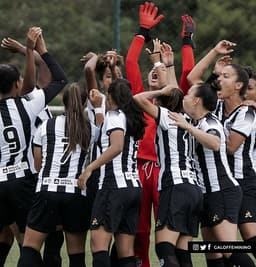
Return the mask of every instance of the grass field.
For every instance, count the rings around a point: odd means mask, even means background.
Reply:
[[[6,262],[5,267],[16,267],[19,255],[19,249],[16,243],[17,242],[15,242],[8,257]],[[160,265],[159,264],[158,260],[154,251],[154,235],[152,231],[151,237],[150,256],[151,267],[155,267]],[[193,265],[195,266],[206,267],[205,259],[204,258],[204,254],[195,254],[191,257],[193,257]],[[91,266],[91,258],[89,246],[89,236],[88,236],[86,252],[86,266],[89,267]],[[66,249],[64,245],[62,248],[62,256],[63,262],[62,267],[68,267],[68,257],[66,253]]]
[[[19,249],[16,243],[16,241],[8,257],[6,262],[5,267],[16,267],[19,256]],[[150,251],[150,259],[151,267],[155,267],[159,266],[159,263],[156,255],[154,249],[154,237],[153,226],[152,228],[151,238]],[[200,253],[195,253],[197,254],[192,254],[192,256],[193,266],[198,267],[206,267],[206,263],[205,259],[204,254]],[[92,266],[91,255],[89,245],[89,234],[87,239],[86,254],[86,265],[87,267],[91,267]],[[62,248],[62,258],[63,262],[62,267],[68,267],[69,265],[68,261],[68,257],[66,253],[66,249],[64,245]],[[194,240],[201,240],[201,236],[199,238]],[[241,239],[239,235],[238,239]]]

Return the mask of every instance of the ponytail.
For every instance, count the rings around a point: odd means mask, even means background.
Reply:
[[[65,107],[66,121],[65,125],[68,139],[69,139],[68,152],[75,151],[76,149],[76,145],[80,145],[82,150],[87,151],[90,141],[90,125],[84,111],[84,104],[82,100],[83,98],[83,93],[78,83],[72,83],[67,90],[66,89],[63,95],[63,102]],[[84,92],[85,94],[85,89]]]

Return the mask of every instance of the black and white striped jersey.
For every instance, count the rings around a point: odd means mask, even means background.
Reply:
[[[225,116],[224,101],[219,99],[218,99],[216,107],[214,112],[213,112],[217,117],[222,124],[223,125],[226,118]]]
[[[33,141],[33,137],[36,130],[42,123],[42,122],[51,118],[52,118],[52,115],[49,109],[48,105],[46,106],[45,106],[43,110],[40,112],[36,118],[34,125],[32,125],[31,129],[32,139]],[[31,161],[30,168],[32,173],[34,174],[38,173],[37,172],[34,166],[34,161],[32,147],[31,145],[29,150],[28,151],[28,155],[30,163]],[[33,99],[33,92],[31,95],[31,93],[24,96],[27,100],[29,100]],[[34,90],[38,90],[39,89],[35,87]]]
[[[256,170],[253,161],[253,154],[255,142],[256,134],[256,114],[254,108],[249,106],[240,106],[235,109],[226,119],[224,116],[224,101],[219,101],[216,111],[217,116],[222,119],[222,122],[224,126],[225,135],[228,136],[231,130],[245,137],[245,140],[238,149],[233,155],[228,155],[228,159],[229,165],[234,177],[237,179],[256,179]]]
[[[160,168],[158,184],[158,189],[159,191],[168,186],[178,184],[185,183],[198,184],[196,174],[193,165],[192,152],[193,154],[194,138],[188,132],[181,128],[177,127],[174,123],[174,121],[169,118],[168,115],[169,110],[163,107],[159,107],[157,122],[156,145],[156,149],[160,165]],[[183,115],[188,121],[190,119],[185,115]]]
[[[76,151],[67,153],[68,139],[65,130],[65,115],[61,115],[43,122],[41,126],[37,130],[34,137],[34,145],[42,147],[42,166],[38,176],[38,180],[36,192],[43,191],[73,193],[81,193],[81,191],[77,185],[77,180],[80,174],[84,171],[88,153],[88,151],[83,151],[79,145],[76,146]],[[97,137],[99,129],[91,125],[91,136],[89,136],[92,144]],[[84,190],[81,194],[85,194]]]
[[[92,105],[90,100],[88,98],[87,104],[87,108],[86,108],[88,116],[89,121],[93,124],[96,125],[96,116],[93,105]],[[90,152],[90,162],[91,162],[97,158],[100,154],[99,148],[98,147],[96,143],[92,145]],[[106,111],[106,97],[105,95],[101,93],[102,99],[102,103],[101,107],[102,109],[102,113],[103,117],[105,117]]]
[[[29,100],[23,97],[18,97],[14,98],[12,97],[0,100],[0,127],[1,131],[0,138],[0,182],[23,177],[30,174],[30,167],[31,163],[28,154],[28,149],[30,149],[32,136],[32,129],[38,115],[45,105],[45,93],[41,90],[35,90],[30,93],[33,94],[33,99]]]
[[[35,123],[33,128],[32,126],[32,133],[33,135],[35,131],[42,123],[42,122],[52,117],[51,110],[50,112],[49,108],[47,104],[42,111],[38,114]],[[24,98],[28,100],[32,100],[34,97],[33,91],[37,90],[41,88],[35,87],[32,92],[23,96]]]
[[[223,127],[221,123],[215,115],[209,112],[206,116],[198,121],[196,127],[201,130],[205,132],[219,137],[221,142],[219,151],[214,151],[204,146],[198,142],[196,142],[196,150],[195,159],[197,174],[199,178],[200,185],[202,189],[203,193],[207,193],[219,191],[223,189],[239,185],[235,179],[234,179],[229,167],[226,150],[226,140]]]
[[[137,187],[141,187],[137,167],[137,157],[138,143],[133,137],[126,134],[126,117],[124,113],[120,110],[116,110],[114,111],[110,111],[106,113],[105,119],[101,129],[101,133],[98,144],[101,153],[107,150],[110,144],[110,135],[112,131],[118,130],[122,130],[124,133],[124,138],[125,138],[123,151],[112,160],[105,165],[101,166],[100,170],[99,189],[106,188],[118,188]]]
[[[51,111],[49,109],[48,104],[38,115],[35,122],[35,128],[37,129],[44,121],[49,119],[53,117]]]

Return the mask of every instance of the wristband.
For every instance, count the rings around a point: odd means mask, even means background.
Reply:
[[[140,35],[144,36],[145,40],[145,42],[149,42],[151,40],[150,31],[151,30],[141,27],[140,26],[138,33],[135,35]]]
[[[99,114],[103,113],[103,111],[101,107],[96,107],[98,108],[94,108],[94,110],[95,114]]]
[[[190,45],[194,50],[195,46],[194,42],[193,42],[191,37],[184,37],[182,40],[182,45]]]
[[[164,66],[167,68],[174,67],[174,64],[171,64],[169,65]]]
[[[154,67],[158,67],[162,65],[163,64],[159,61],[154,63]]]

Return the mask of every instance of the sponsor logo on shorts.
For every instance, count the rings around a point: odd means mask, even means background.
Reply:
[[[252,218],[253,217],[250,211],[247,210],[245,214],[245,218]]]
[[[218,215],[219,214],[214,214],[213,218],[212,219],[213,222],[219,221],[220,219]]]
[[[94,218],[91,223],[91,225],[95,226],[98,225],[98,221],[97,218]]]
[[[156,227],[158,227],[162,225],[161,221],[158,219],[156,222]]]

